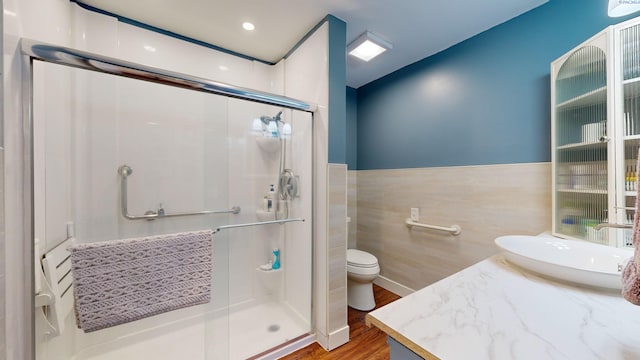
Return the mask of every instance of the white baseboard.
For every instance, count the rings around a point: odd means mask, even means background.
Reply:
[[[415,290],[394,281],[387,278],[383,276],[379,275],[374,281],[374,285],[375,284],[381,287],[402,297],[406,296],[416,291]]]
[[[323,334],[319,333],[316,334],[316,340],[325,350],[330,351],[348,342],[349,340],[349,325],[333,332],[327,336]]]

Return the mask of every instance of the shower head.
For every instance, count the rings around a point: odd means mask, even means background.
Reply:
[[[266,125],[268,125],[270,121],[274,120],[271,117],[267,116],[260,116],[260,120]]]
[[[281,118],[282,111],[279,111],[274,117],[264,116],[260,116],[260,120],[266,125],[268,125],[270,121],[274,121],[277,123],[281,122],[282,121]]]

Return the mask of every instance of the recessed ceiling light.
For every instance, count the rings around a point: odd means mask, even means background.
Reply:
[[[248,22],[244,22],[242,25],[245,30],[251,31],[255,29],[255,27],[253,23]]]
[[[347,46],[347,50],[348,54],[365,61],[369,61],[375,57],[392,48],[392,44],[367,31]]]

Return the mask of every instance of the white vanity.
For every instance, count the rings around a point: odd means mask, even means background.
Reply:
[[[392,360],[421,358],[430,359],[489,359],[493,360],[590,359],[640,359],[640,307],[632,305],[621,297],[619,290],[591,288],[539,276],[507,261],[503,255],[499,254],[482,261],[453,275],[368,314],[366,319],[367,324],[378,327],[390,337]]]

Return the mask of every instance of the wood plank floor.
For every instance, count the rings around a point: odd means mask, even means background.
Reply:
[[[330,352],[325,351],[321,346],[316,343],[310,345],[282,358],[285,360],[300,360],[307,359],[330,360],[389,360],[389,347],[386,342],[386,334],[375,327],[368,328],[365,323],[365,318],[366,312],[356,310],[348,307],[348,323],[350,327],[350,341]],[[399,296],[384,289],[374,284],[374,295],[376,303],[376,308],[383,306],[400,298]]]

